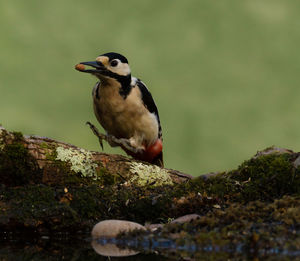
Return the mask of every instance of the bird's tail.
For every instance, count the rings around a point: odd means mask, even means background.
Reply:
[[[160,139],[158,139],[155,143],[150,146],[141,153],[135,153],[131,151],[126,148],[121,146],[124,151],[129,155],[136,159],[148,162],[152,164],[154,164],[160,167],[164,167],[163,160],[162,144],[162,140]]]

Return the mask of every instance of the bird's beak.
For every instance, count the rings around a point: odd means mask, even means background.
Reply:
[[[95,61],[92,61],[88,62],[82,62],[76,65],[75,68],[77,70],[82,72],[91,73],[101,73],[105,71],[106,69],[102,63]],[[84,64],[85,65],[95,68],[96,69],[85,69],[85,68]]]

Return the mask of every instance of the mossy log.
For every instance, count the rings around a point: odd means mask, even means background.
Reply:
[[[175,170],[166,169],[162,169],[147,163],[136,161],[127,157],[119,155],[108,154],[92,151],[88,151],[69,144],[44,137],[32,136],[25,136],[18,132],[10,132],[0,126],[0,145],[2,166],[1,183],[8,185],[23,185],[27,182],[31,184],[37,183],[63,185],[69,184],[73,178],[79,182],[78,178],[85,183],[83,178],[87,178],[86,182],[89,183],[92,179],[96,183],[103,182],[102,178],[115,179],[119,179],[130,182],[135,181],[141,184],[149,182],[152,185],[159,185],[185,182],[193,177]],[[137,170],[141,179],[134,177]]]
[[[233,212],[229,209],[238,208],[256,201],[270,203],[287,196],[296,197],[292,200],[299,201],[300,189],[299,153],[284,149],[270,148],[258,153],[254,157],[240,165],[238,169],[226,172],[204,175],[197,178],[172,170],[164,169],[121,156],[87,151],[68,144],[41,137],[25,136],[17,132],[10,132],[1,127],[0,137],[0,230],[14,231],[27,230],[48,233],[56,231],[66,231],[71,232],[90,231],[94,224],[104,219],[124,219],[142,223],[163,223],[186,214],[196,213],[202,216],[207,216],[207,220],[213,224],[211,213],[216,213],[220,216],[219,210],[228,213],[228,221]],[[284,215],[288,222],[300,222],[299,216],[295,215],[291,217]]]
[[[85,228],[87,220],[91,228],[94,221],[111,215],[103,214],[111,211],[113,205],[109,202],[115,200],[112,196],[119,186],[126,187],[129,195],[123,195],[130,202],[131,189],[140,194],[143,188],[151,188],[174,185],[189,181],[193,176],[174,170],[163,168],[123,156],[90,151],[45,137],[31,136],[26,136],[19,132],[11,132],[0,126],[0,182],[1,186],[0,195],[0,228],[11,230],[17,227],[46,229],[50,230],[76,228]],[[124,205],[115,206],[120,213]],[[100,215],[101,208],[107,209]],[[79,208],[74,210],[75,204]]]

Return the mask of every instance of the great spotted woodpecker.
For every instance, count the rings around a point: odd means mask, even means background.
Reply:
[[[78,63],[75,67],[78,71],[89,73],[97,77],[100,81],[97,82],[92,92],[95,115],[99,122],[106,131],[106,135],[99,133],[95,126],[88,122],[95,135],[97,135],[102,147],[102,139],[106,140],[112,147],[119,146],[128,154],[137,159],[149,162],[163,167],[162,138],[162,131],[158,111],[151,94],[143,82],[139,79],[132,76],[128,61],[123,55],[114,52],[110,52],[98,56],[95,61]],[[88,70],[85,66],[89,66]]]

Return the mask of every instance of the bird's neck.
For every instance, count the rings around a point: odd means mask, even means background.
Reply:
[[[132,78],[130,74],[126,76],[122,76],[118,75],[118,76],[113,78],[109,77],[101,77],[100,80],[102,88],[118,88],[119,90],[119,94],[125,99],[131,91],[132,87],[131,84]]]
[[[118,83],[124,88],[130,86],[131,82],[132,79],[131,74],[126,75],[126,76],[114,74],[110,75],[100,76],[99,78],[103,86],[104,85],[116,85]]]

